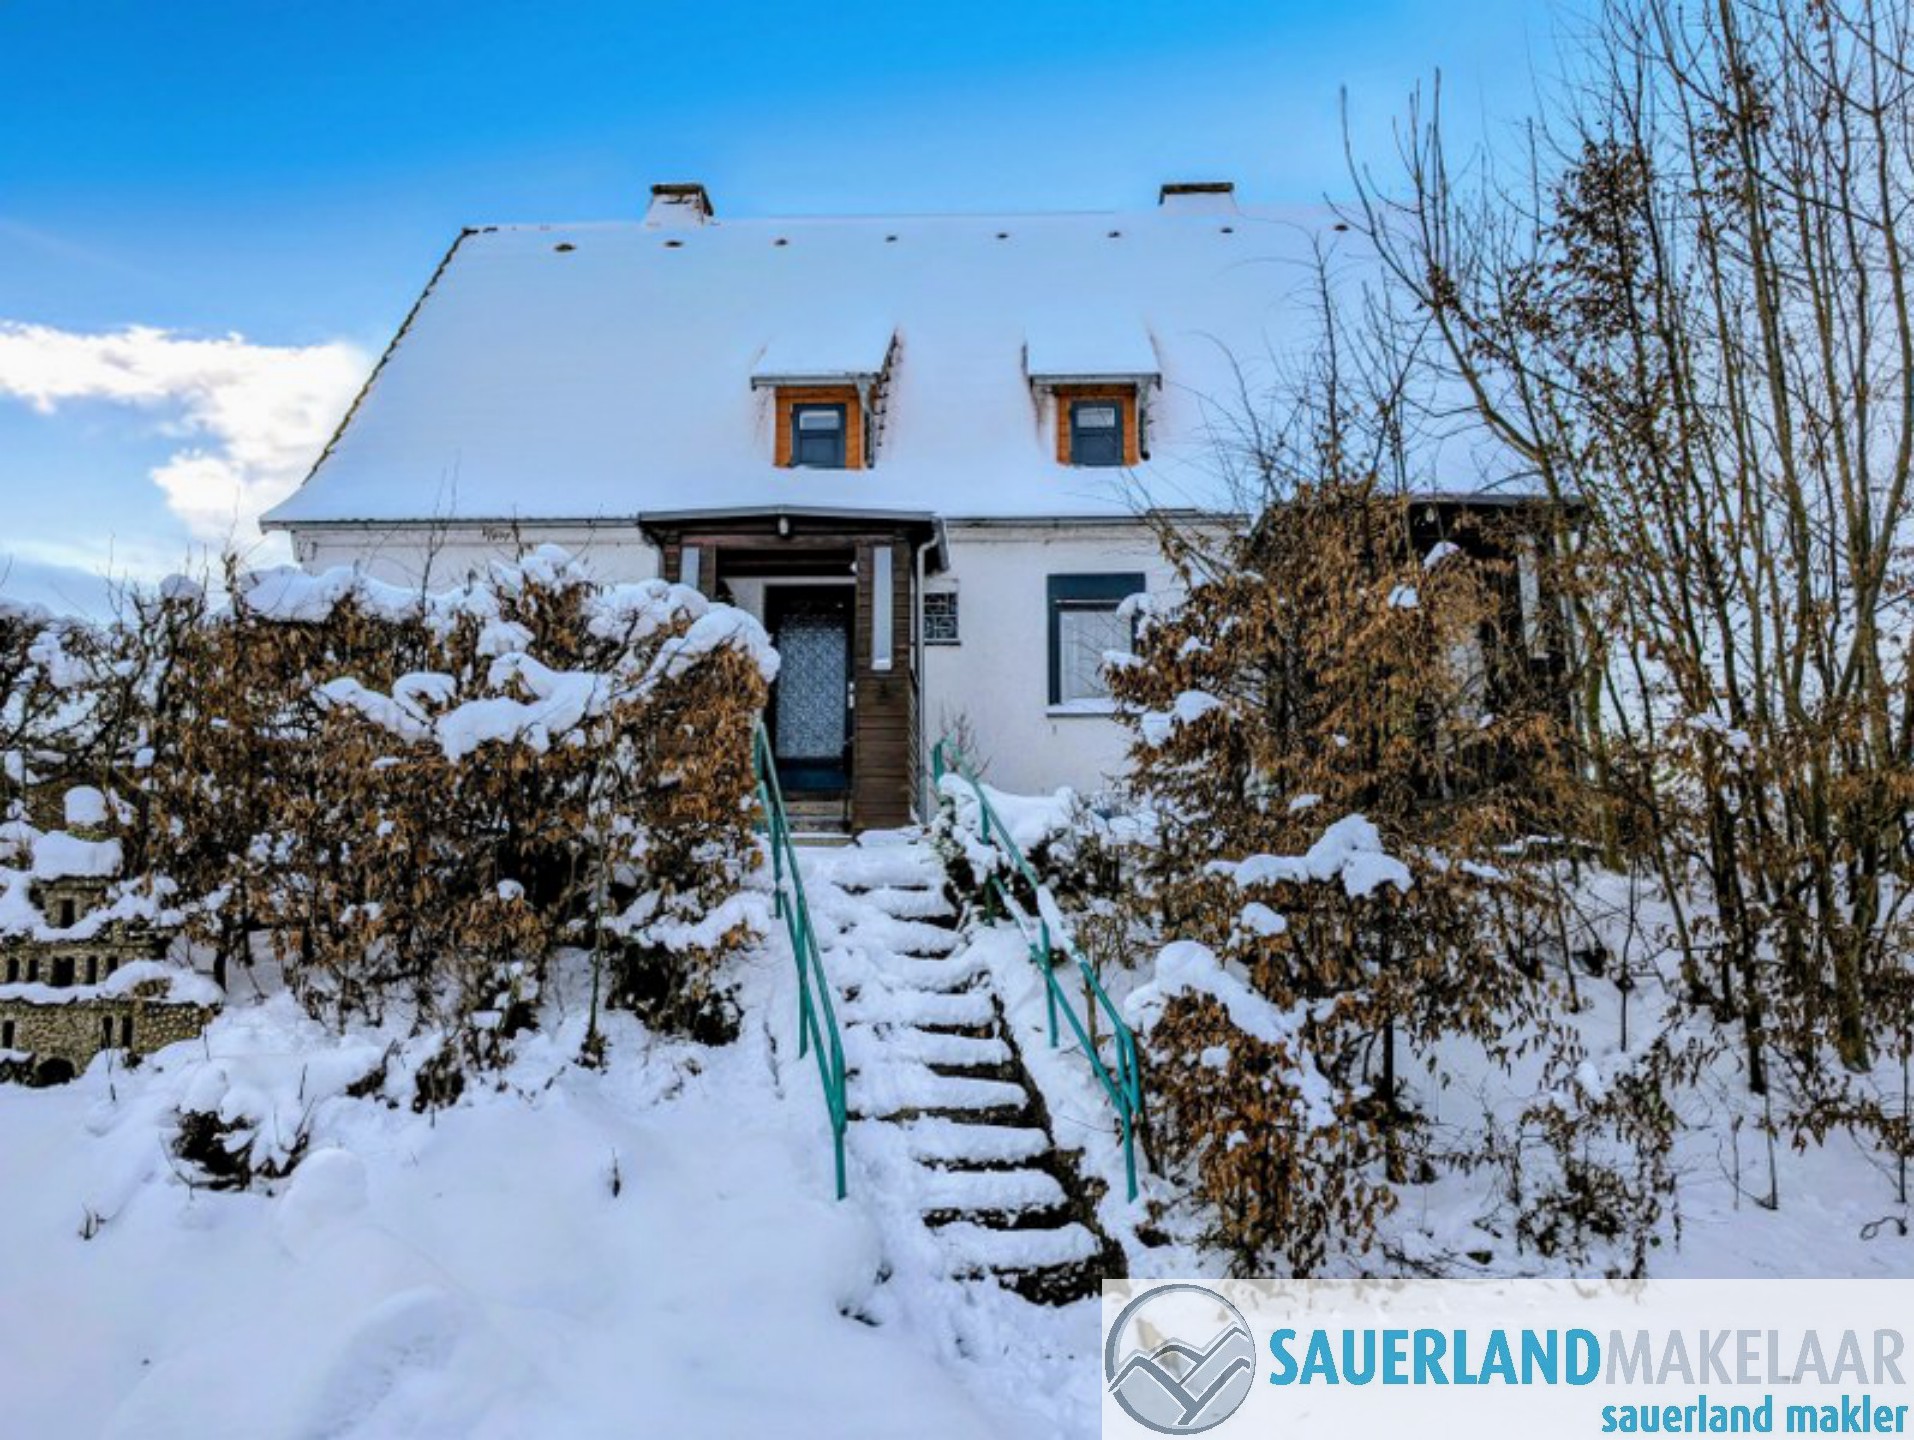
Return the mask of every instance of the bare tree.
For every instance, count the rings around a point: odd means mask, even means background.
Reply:
[[[1815,1098],[1798,1118],[1811,1129],[1854,1112],[1850,1088],[1820,1062],[1829,1049],[1855,1073],[1907,1027],[1906,928],[1914,671],[1908,663],[1910,473],[1914,473],[1914,325],[1907,286],[1914,192],[1914,22],[1905,6],[1864,0],[1610,0],[1572,66],[1574,79],[1513,166],[1478,155],[1459,165],[1445,147],[1439,100],[1412,106],[1390,174],[1356,166],[1360,200],[1347,215],[1432,327],[1444,380],[1488,464],[1540,487],[1578,517],[1563,584],[1585,668],[1583,758],[1604,806],[1611,857],[1628,848],[1659,872],[1690,993],[1740,1028],[1750,1086],[1765,1093],[1777,1057]]]

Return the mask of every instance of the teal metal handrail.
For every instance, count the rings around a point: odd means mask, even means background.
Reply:
[[[848,1121],[845,1057],[830,988],[812,922],[769,738],[761,721],[754,728],[753,758],[756,782],[773,868],[775,913],[785,921],[799,977],[799,1056],[815,1055],[833,1135],[836,1197],[841,1200],[846,1194],[845,1138]]]
[[[1134,1201],[1138,1196],[1136,1140],[1143,1118],[1142,1082],[1135,1038],[1093,970],[1060,925],[1053,928],[1050,916],[1062,912],[993,806],[983,786],[951,741],[942,739],[932,749],[933,778],[941,796],[945,775],[954,775],[966,783],[977,799],[980,838],[1004,856],[1015,875],[1029,887],[1036,914],[1028,919],[1001,872],[992,871],[982,882],[987,897],[994,894],[1022,931],[1030,957],[1045,981],[1048,1013],[1048,1038],[1052,1049],[1059,1044],[1059,1014],[1067,1021],[1120,1123],[1125,1158],[1128,1199]],[[1076,964],[1090,1002],[1106,1018],[1114,1052],[1107,1064],[1087,1029],[1088,1013],[1081,1019],[1058,979],[1055,959],[1059,953]]]

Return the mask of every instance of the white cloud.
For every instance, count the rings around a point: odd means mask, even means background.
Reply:
[[[237,334],[219,339],[191,339],[146,326],[88,335],[35,324],[0,321],[0,394],[19,398],[45,414],[68,402],[91,400],[130,405],[153,413],[160,433],[178,438],[181,447],[150,475],[195,539],[213,544],[246,543],[257,536],[257,516],[297,487],[368,372],[369,358],[343,341],[301,348],[254,345]]]

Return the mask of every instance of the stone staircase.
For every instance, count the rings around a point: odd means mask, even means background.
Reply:
[[[1059,1305],[1096,1294],[1102,1278],[1124,1274],[1123,1251],[1102,1232],[1073,1157],[1058,1148],[1042,1098],[1024,1065],[980,958],[967,954],[941,871],[925,846],[917,845],[839,852],[854,864],[807,866],[807,887],[836,889],[834,911],[849,920],[842,937],[863,954],[841,1001],[855,1148],[880,1160],[896,1198],[908,1199],[949,1276],[959,1279],[993,1277],[1029,1300]]]

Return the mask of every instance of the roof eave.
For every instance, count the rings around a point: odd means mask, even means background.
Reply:
[[[1028,377],[1031,384],[1040,388],[1055,388],[1068,385],[1161,385],[1161,372],[1156,370],[1106,371],[1092,372],[1030,372]]]
[[[798,373],[774,373],[752,374],[750,382],[752,389],[810,386],[868,385],[881,378],[882,370],[835,370]]]

